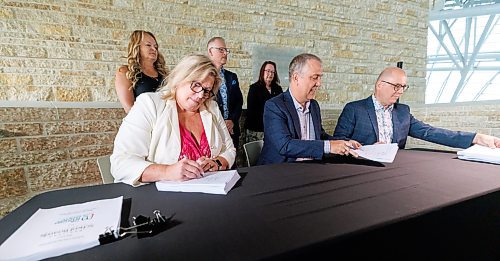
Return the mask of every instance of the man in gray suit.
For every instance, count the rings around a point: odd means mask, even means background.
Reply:
[[[452,147],[467,148],[473,144],[477,144],[494,148],[500,148],[500,139],[492,136],[476,133],[453,131],[433,127],[418,120],[411,115],[409,106],[396,102],[408,87],[406,74],[402,69],[394,67],[390,67],[383,70],[376,81],[374,94],[366,99],[355,101],[347,104],[344,108],[339,118],[333,137],[340,140],[355,140],[359,142],[363,145],[368,145],[376,143],[397,143],[400,148],[404,148],[408,137],[409,136],[431,142]]]

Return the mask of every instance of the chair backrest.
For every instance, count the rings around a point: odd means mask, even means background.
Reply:
[[[102,179],[104,185],[105,184],[114,183],[114,178],[111,174],[110,167],[110,156],[108,155],[109,156],[104,156],[97,158],[97,162]]]
[[[243,145],[243,146],[246,156],[248,167],[255,166],[257,162],[263,146],[263,140],[257,140],[259,141],[255,141],[249,142]]]

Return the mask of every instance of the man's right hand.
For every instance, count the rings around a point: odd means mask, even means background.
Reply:
[[[354,157],[358,157],[358,154],[353,150],[360,148],[362,145],[358,142],[354,140],[347,141],[341,140],[330,140],[330,153],[332,154],[345,155],[353,155]]]

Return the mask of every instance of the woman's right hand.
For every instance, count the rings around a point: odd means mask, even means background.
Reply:
[[[181,181],[199,178],[203,176],[204,172],[202,166],[195,161],[191,160],[187,158],[183,158],[176,163],[171,165],[167,167],[166,172],[167,172],[168,180],[183,180]]]

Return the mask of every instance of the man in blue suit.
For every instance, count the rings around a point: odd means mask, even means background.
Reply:
[[[361,147],[357,141],[334,141],[332,137],[325,132],[321,124],[321,118],[319,104],[314,98],[316,93],[320,86],[323,73],[321,61],[317,56],[310,54],[302,54],[294,57],[289,66],[290,89],[285,92],[268,100],[265,105],[264,112],[264,144],[257,165],[312,159],[321,160],[325,155],[332,154],[351,155],[358,156],[350,149]]]
[[[344,108],[339,118],[334,134],[334,139],[346,140],[355,139],[364,145],[368,145],[376,143],[397,143],[400,148],[404,148],[408,137],[409,136],[431,142],[452,147],[466,148],[474,144],[478,144],[491,147],[500,147],[500,139],[488,135],[457,131],[452,131],[440,128],[433,127],[418,120],[411,115],[409,106],[396,102],[408,87],[406,74],[402,69],[394,67],[389,67],[382,71],[377,80],[375,86],[374,94],[366,99],[355,101],[347,104]]]
[[[222,80],[221,85],[217,94],[217,98],[216,100],[218,104],[233,142],[234,146],[238,149],[240,132],[239,124],[239,120],[242,112],[243,98],[242,94],[236,74],[223,68],[227,61],[227,57],[230,51],[226,47],[225,40],[221,37],[213,37],[208,41],[207,46],[208,55],[212,62],[220,72],[220,76]]]

